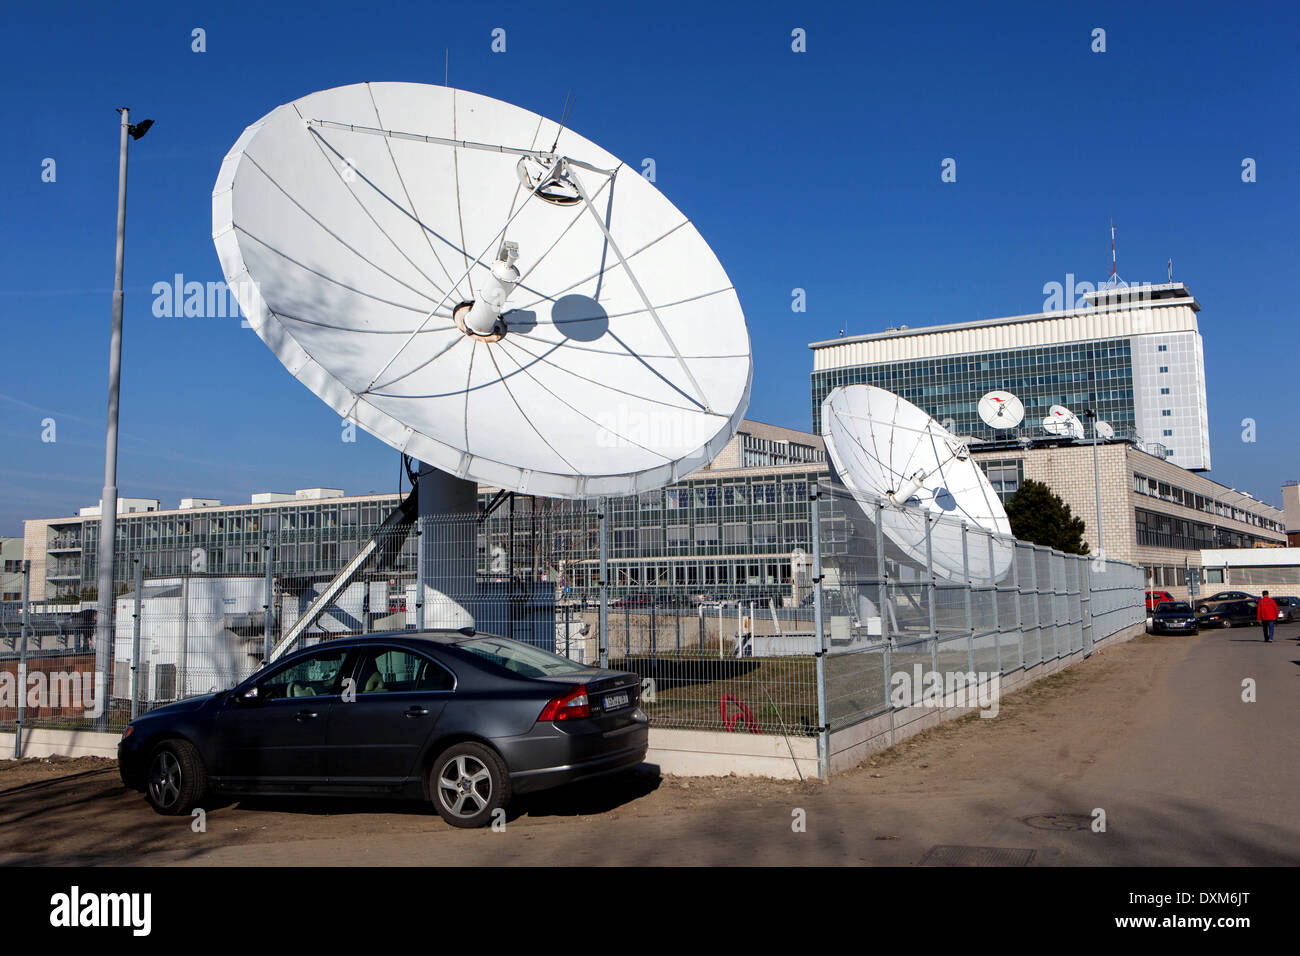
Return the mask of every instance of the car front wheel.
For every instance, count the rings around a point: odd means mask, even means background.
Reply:
[[[428,788],[437,812],[451,825],[462,828],[477,828],[492,823],[497,810],[503,810],[510,800],[510,781],[503,761],[492,749],[478,743],[464,742],[450,747],[435,760],[431,769]]]
[[[151,755],[147,780],[146,797],[156,812],[165,815],[185,815],[201,804],[207,790],[207,774],[202,760],[194,746],[185,740],[168,740],[158,745]]]

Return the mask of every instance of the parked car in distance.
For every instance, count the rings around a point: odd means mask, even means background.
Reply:
[[[1279,613],[1278,623],[1285,622],[1289,622],[1300,621],[1300,598],[1292,596],[1276,597],[1275,599]]]
[[[1213,604],[1199,605],[1196,612],[1198,624],[1202,627],[1222,627],[1249,626],[1257,624],[1256,615],[1256,600],[1227,600]]]
[[[1167,601],[1159,603],[1154,610],[1149,629],[1151,633],[1196,633],[1198,629],[1197,619],[1190,603],[1179,601]]]
[[[1207,606],[1216,604],[1226,601],[1234,601],[1245,600],[1258,601],[1258,596],[1241,591],[1234,590],[1232,591],[1223,591],[1197,600],[1196,605],[1197,609],[1203,606]]]
[[[1146,608],[1148,612],[1152,612],[1160,603],[1174,600],[1172,596],[1168,591],[1146,591]]]
[[[144,714],[127,725],[117,750],[124,785],[143,792],[157,813],[184,816],[209,795],[378,795],[431,801],[444,820],[457,827],[483,827],[517,794],[628,769],[644,761],[648,743],[648,718],[639,706],[641,679],[633,673],[584,666],[522,642],[469,631],[399,632],[333,640],[300,650],[266,667],[229,690],[179,701]]]

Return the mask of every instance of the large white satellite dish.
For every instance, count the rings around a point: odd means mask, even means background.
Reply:
[[[867,498],[884,500],[880,518],[885,535],[910,559],[924,565],[926,557],[927,513],[946,520],[932,522],[930,548],[937,573],[959,579],[965,572],[962,543],[962,522],[996,534],[992,556],[985,546],[967,548],[970,577],[974,581],[998,580],[1009,571],[1013,555],[1012,530],[1001,502],[981,468],[969,457],[968,446],[920,409],[893,393],[867,384],[836,387],[822,403],[822,435],[837,478],[848,488]]]
[[[711,461],[736,431],[749,399],[752,368],[748,330],[731,280],[690,221],[645,178],[593,143],[551,120],[499,100],[451,88],[407,83],[365,83],[314,93],[276,109],[245,130],[222,163],[213,196],[213,237],[224,272],[251,326],[293,375],[339,413],[394,447],[457,478],[522,492],[563,498],[629,494],[677,481]]]
[[[1094,427],[1096,434],[1103,440],[1109,440],[1115,437],[1115,433],[1114,428],[1110,423],[1103,420],[1096,420]]]
[[[1049,408],[1049,414],[1043,419],[1042,426],[1044,430],[1053,435],[1082,439],[1084,435],[1083,425],[1070,409],[1062,405],[1054,404]]]
[[[1014,428],[1022,422],[1024,415],[1023,403],[1012,393],[1001,390],[987,392],[980,400],[977,407],[978,412],[983,422],[995,429]]]

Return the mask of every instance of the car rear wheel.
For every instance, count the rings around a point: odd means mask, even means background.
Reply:
[[[492,822],[495,813],[506,806],[510,798],[510,782],[504,763],[494,751],[481,744],[467,742],[453,745],[435,760],[430,772],[428,789],[436,810],[447,823],[460,828],[479,828]]]
[[[145,795],[156,812],[165,815],[185,815],[201,804],[207,790],[207,778],[206,769],[196,748],[186,740],[168,740],[158,745],[151,754]]]

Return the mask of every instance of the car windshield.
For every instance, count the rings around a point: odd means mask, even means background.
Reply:
[[[1170,613],[1191,613],[1191,608],[1186,602],[1163,602],[1158,605],[1157,610],[1161,612]]]
[[[485,636],[457,643],[456,647],[474,654],[514,673],[529,677],[540,677],[572,674],[582,672],[589,669],[565,658],[509,638]]]

